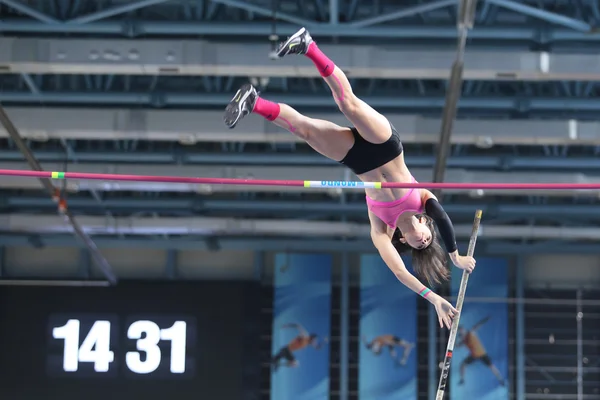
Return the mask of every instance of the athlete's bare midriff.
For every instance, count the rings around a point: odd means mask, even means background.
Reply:
[[[381,345],[392,345],[396,343],[396,337],[392,335],[383,335],[378,337],[373,341]]]
[[[310,344],[310,339],[307,337],[297,337],[291,341],[288,346],[289,350],[292,351],[297,351],[302,349],[306,347]]]
[[[404,153],[401,153],[400,155],[391,161],[376,169],[357,176],[362,182],[401,182],[412,183],[412,176],[404,161]],[[390,202],[394,201],[403,197],[411,189],[365,189],[366,194],[372,199],[377,201]]]

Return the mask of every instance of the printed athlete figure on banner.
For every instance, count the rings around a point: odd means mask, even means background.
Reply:
[[[294,355],[295,352],[302,350],[309,346],[311,346],[318,350],[329,341],[325,338],[319,342],[319,337],[315,334],[310,334],[300,324],[294,323],[286,324],[281,327],[283,329],[290,328],[294,328],[298,330],[298,335],[285,346],[280,349],[272,358],[271,363],[274,373],[279,367],[281,361],[285,360],[288,367],[297,367],[299,364]]]
[[[367,348],[375,355],[380,355],[384,347],[387,347],[392,358],[397,364],[402,366],[406,364],[411,353],[416,344],[410,343],[394,335],[387,334],[378,336],[369,342],[363,335],[363,342]],[[402,360],[398,360],[398,355],[396,350],[400,346],[403,350]]]
[[[405,163],[400,135],[387,119],[355,95],[345,74],[320,50],[306,29],[302,28],[279,46],[276,54],[280,58],[291,54],[304,55],[312,61],[333,93],[334,100],[353,127],[342,127],[331,122],[307,117],[301,114],[288,105],[275,103],[262,98],[251,84],[246,84],[240,88],[226,108],[224,122],[230,128],[234,128],[242,118],[250,113],[255,113],[298,136],[319,153],[348,167],[364,182],[415,182]],[[434,305],[438,315],[440,326],[450,327],[456,309],[448,302],[425,287],[407,270],[400,256],[401,252],[411,250],[415,272],[431,284],[438,284],[448,279],[447,256],[437,240],[436,226],[454,265],[470,272],[475,268],[475,259],[459,255],[452,223],[434,195],[430,191],[422,189],[365,189],[373,243],[388,266],[401,282],[415,292],[425,297]]]
[[[504,386],[506,382],[497,368],[493,363],[476,332],[476,331],[490,319],[490,317],[486,317],[473,326],[470,330],[459,326],[458,330],[460,341],[457,347],[465,346],[469,352],[469,356],[462,361],[460,368],[460,380],[459,384],[464,384],[465,371],[467,366],[477,361],[481,362],[490,369],[500,384],[500,385]]]

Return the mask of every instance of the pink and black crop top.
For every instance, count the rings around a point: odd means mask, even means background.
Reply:
[[[366,200],[369,210],[384,222],[391,228],[396,229],[399,216],[405,212],[425,213],[432,218],[436,225],[448,253],[452,253],[456,251],[457,247],[454,229],[452,223],[447,214],[439,203],[435,198],[429,198],[423,206],[421,191],[413,188],[400,199],[390,202],[375,201],[366,195]],[[412,182],[417,182],[413,177]]]
[[[419,189],[412,188],[400,199],[390,202],[376,201],[367,196],[366,200],[369,210],[389,226],[395,229],[399,216],[405,212],[423,213],[422,197]],[[416,183],[416,181],[413,177],[411,181]]]

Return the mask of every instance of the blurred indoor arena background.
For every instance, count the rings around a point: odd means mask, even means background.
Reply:
[[[253,117],[231,132],[223,124],[222,111],[240,84],[250,81],[272,100],[287,102],[306,113],[339,122],[344,120],[312,65],[287,59],[277,63],[268,57],[276,42],[304,26],[349,76],[357,94],[389,117],[400,132],[411,170],[420,182],[600,183],[600,61],[600,2],[593,0],[139,0],[0,0],[0,169],[8,169],[263,179],[352,180],[353,176],[283,131]],[[314,189],[40,179],[0,176],[0,395],[2,399],[200,399],[215,400],[434,399],[449,332],[440,330],[430,304],[405,289],[385,267],[369,240],[364,193],[336,188]],[[460,325],[471,332],[469,346],[456,347],[446,397],[455,400],[600,399],[600,203],[598,191],[446,190],[442,197],[465,252],[475,209],[483,209],[483,222],[475,254],[479,265],[470,280]],[[294,352],[286,345],[301,331],[316,335],[313,347]],[[455,271],[451,283],[437,291],[455,297],[459,279]],[[284,362],[277,369],[271,365],[273,356]]]

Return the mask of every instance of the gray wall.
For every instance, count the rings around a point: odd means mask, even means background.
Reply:
[[[527,285],[531,287],[567,287],[600,285],[600,255],[558,255],[539,255],[523,257],[522,264]],[[61,248],[51,247],[39,249],[29,247],[7,247],[4,253],[4,272],[7,277],[33,277],[66,278],[76,276],[81,267],[81,250],[70,247]],[[184,279],[251,279],[255,277],[256,254],[252,251],[176,251],[177,276]],[[103,249],[103,253],[122,278],[144,278],[157,279],[164,278],[168,256],[166,251],[158,249]],[[271,278],[274,254],[265,252],[263,259],[264,271],[264,279],[268,282]],[[351,267],[351,281],[356,283],[358,270],[358,255],[349,254],[349,263]],[[341,254],[333,254],[335,276],[339,274],[341,263]],[[102,277],[95,270],[93,276]]]

